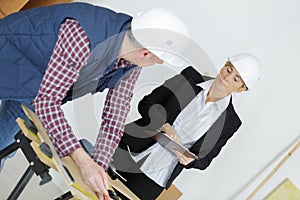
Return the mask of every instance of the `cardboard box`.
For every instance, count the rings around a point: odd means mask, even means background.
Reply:
[[[28,2],[30,0],[0,0],[0,18],[1,18],[15,12],[17,12],[23,8]]]
[[[181,191],[173,184],[172,184],[168,190],[164,190],[157,199],[158,200],[178,200],[182,195]]]
[[[72,2],[72,0],[29,0],[29,2],[21,9],[24,10],[37,7],[45,6],[54,5],[52,4],[67,3]]]
[[[0,0],[0,18],[2,18],[8,15],[21,10],[24,10],[37,7],[53,5],[53,4],[64,3],[68,3],[73,1],[71,0]]]

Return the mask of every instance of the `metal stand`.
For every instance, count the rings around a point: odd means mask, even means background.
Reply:
[[[59,197],[54,200],[68,200],[72,198],[73,197],[71,193],[72,192],[66,192],[66,193]]]
[[[2,150],[0,152],[0,161],[5,157],[12,153],[20,148],[27,159],[29,163],[29,165],[27,169],[13,190],[8,198],[8,200],[16,200],[24,189],[32,177],[34,173],[38,176],[40,176],[42,180],[40,181],[39,185],[42,185],[49,182],[53,178],[49,175],[49,171],[48,166],[41,162],[30,145],[30,141],[20,130],[15,137],[15,142],[10,145]]]
[[[8,198],[8,200],[13,200],[17,199],[24,189],[25,187],[28,183],[32,177],[34,173],[34,172],[31,167],[32,166],[29,166],[17,184],[14,189],[11,193]]]

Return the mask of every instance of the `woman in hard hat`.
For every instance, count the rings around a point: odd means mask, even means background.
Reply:
[[[18,117],[25,117],[20,107],[21,102],[35,111],[53,142],[60,156],[70,155],[81,171],[84,180],[102,199],[107,192],[100,176],[108,166],[111,157],[123,133],[125,119],[130,108],[130,102],[135,84],[140,72],[140,66],[159,64],[166,60],[150,50],[149,46],[158,48],[167,41],[171,41],[176,47],[181,47],[175,44],[179,42],[176,37],[170,38],[167,33],[158,38],[153,37],[142,38],[139,33],[148,32],[157,29],[175,33],[186,35],[187,30],[184,24],[174,15],[164,9],[152,9],[133,17],[104,8],[84,3],[70,3],[32,9],[12,14],[0,20],[0,44],[1,48],[0,59],[0,100],[2,100],[0,110],[0,149],[4,148],[14,141],[14,135],[20,130],[14,120]],[[92,159],[85,153],[64,116],[61,105],[66,102],[90,93],[102,92],[105,88],[109,88],[103,113],[103,118]],[[127,36],[130,30],[140,46],[136,46]],[[159,45],[150,45],[159,39]],[[126,29],[131,23],[131,30]],[[2,166],[4,160],[0,160]]]
[[[156,199],[163,189],[168,189],[173,181],[181,172],[184,168],[189,169],[194,168],[202,170],[206,169],[210,164],[213,159],[217,156],[230,137],[237,131],[241,124],[239,117],[235,111],[232,103],[233,99],[232,93],[237,93],[252,90],[254,84],[259,78],[259,62],[255,57],[249,54],[244,53],[230,57],[214,80],[204,76],[191,67],[187,67],[179,74],[168,80],[161,86],[153,90],[153,92],[142,99],[139,104],[139,111],[142,118],[126,126],[124,135],[117,151],[114,157],[113,165],[117,168],[118,173],[122,175],[127,181],[125,183],[140,199],[147,200],[151,200]],[[192,152],[198,156],[198,159],[188,157],[177,151],[171,152],[156,142],[154,138],[146,135],[147,131],[159,129],[186,147]]]

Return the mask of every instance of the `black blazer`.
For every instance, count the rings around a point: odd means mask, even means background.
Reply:
[[[144,97],[140,102],[138,108],[141,118],[125,126],[125,133],[121,140],[119,147],[123,149],[127,150],[126,145],[129,145],[132,152],[141,152],[155,143],[155,141],[151,135],[147,135],[143,130],[158,130],[163,124],[167,122],[172,125],[178,115],[183,109],[202,89],[202,88],[196,85],[211,78],[200,75],[193,67],[187,67],[179,74],[169,79],[162,85],[152,91],[152,93]],[[226,143],[229,138],[237,131],[241,124],[241,121],[236,113],[230,99],[230,102],[228,106],[211,128],[197,141],[196,141],[189,150],[199,156],[199,160],[195,160],[186,167],[178,162],[166,186],[167,189],[176,177],[180,174],[183,168],[196,168],[202,170],[206,169],[214,158],[218,155],[221,149]]]

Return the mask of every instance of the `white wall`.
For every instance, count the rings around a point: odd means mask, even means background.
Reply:
[[[236,108],[243,122],[242,126],[239,130],[223,149],[220,154],[205,171],[193,170],[187,170],[178,177],[175,183],[183,193],[182,199],[218,200],[245,199],[259,182],[263,179],[267,172],[261,173],[286,146],[292,142],[300,133],[299,122],[299,106],[300,96],[298,92],[300,69],[298,65],[298,61],[300,50],[300,29],[299,18],[300,2],[296,0],[232,0],[220,1],[188,0],[182,1],[166,0],[162,1],[158,0],[145,1],[132,0],[120,1],[98,0],[89,0],[90,3],[100,5],[131,14],[153,7],[165,7],[177,13],[189,27],[193,40],[203,48],[219,69],[224,63],[226,57],[239,52],[249,52],[255,55],[261,60],[262,68],[262,78],[253,92],[237,96],[235,103]],[[143,70],[142,76],[139,81],[132,105],[133,109],[129,116],[129,121],[136,118],[136,103],[140,97],[165,79],[179,70],[167,67],[163,69],[156,66]],[[91,119],[84,115],[77,117],[74,122],[77,126],[80,120],[86,126],[77,128],[82,136],[88,132],[94,134],[87,137],[94,139],[98,124],[99,114],[95,113],[96,119]],[[82,104],[93,114],[95,107],[98,113],[102,109],[95,106],[89,107],[87,101],[93,102],[92,96],[88,96],[71,104],[66,105],[65,110],[72,121],[74,110],[73,104]],[[289,176],[297,176],[300,165],[298,161],[289,162],[291,166],[299,166],[289,169]],[[262,193],[253,199],[262,199],[266,193],[276,186],[267,184]],[[97,95],[94,105],[98,103],[104,95]],[[287,176],[283,169],[282,177]],[[271,183],[275,183],[274,179],[270,179]],[[201,71],[201,66],[196,67]],[[299,180],[296,184],[300,187]]]

